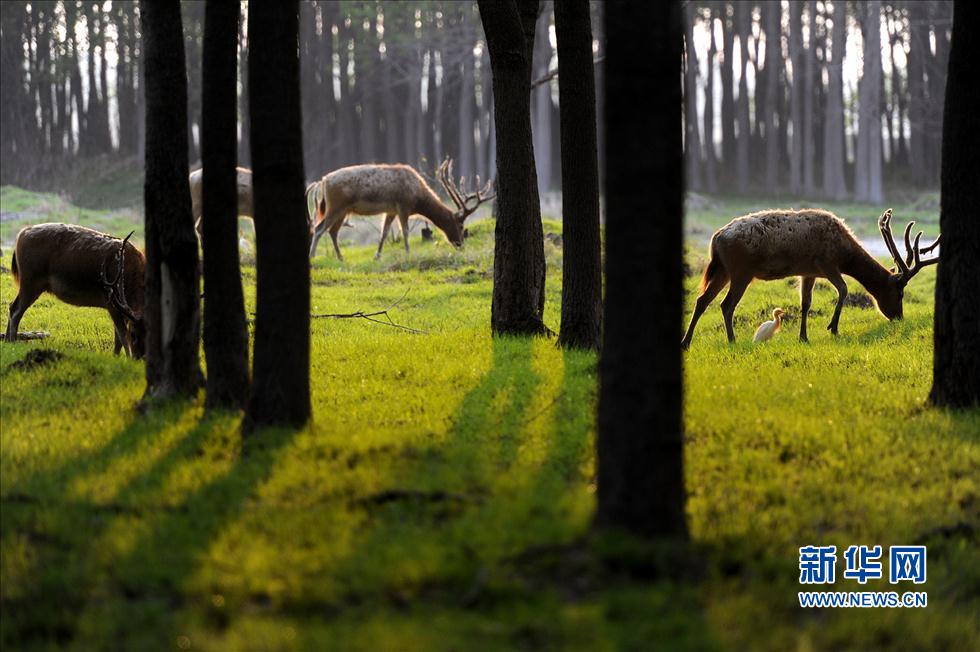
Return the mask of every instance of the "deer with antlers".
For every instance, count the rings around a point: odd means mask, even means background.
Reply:
[[[753,279],[771,280],[800,275],[801,305],[800,341],[807,342],[807,319],[815,278],[826,278],[838,291],[838,299],[828,330],[836,336],[842,308],[848,292],[843,275],[850,276],[859,282],[873,298],[879,311],[889,320],[902,319],[904,289],[909,281],[923,268],[938,262],[938,255],[929,259],[920,258],[939,245],[939,238],[927,247],[920,248],[921,230],[911,242],[910,234],[915,222],[909,222],[904,231],[905,257],[899,254],[890,226],[892,209],[886,210],[879,219],[878,226],[885,243],[896,264],[895,270],[889,270],[880,264],[863,248],[843,221],[828,211],[807,209],[798,211],[786,210],[767,210],[738,218],[716,231],[711,240],[710,259],[704,273],[698,298],[682,344],[685,349],[690,345],[697,322],[710,303],[725,286],[731,284],[722,307],[729,343],[735,341],[733,326],[734,310]]]
[[[26,226],[17,236],[11,271],[20,289],[10,306],[10,314],[5,336],[6,341],[15,341],[20,322],[26,311],[44,292],[50,292],[66,303],[78,306],[105,308],[111,316],[115,331],[114,353],[124,349],[130,357],[142,358],[145,348],[145,326],[143,316],[145,256],[129,240],[133,233],[122,240],[82,226],[55,223]]]
[[[428,220],[443,232],[451,243],[457,247],[463,244],[463,222],[483,203],[492,199],[489,182],[481,189],[478,177],[475,192],[464,195],[452,181],[452,160],[447,158],[438,168],[437,177],[456,208],[445,205],[416,170],[404,164],[373,164],[349,166],[330,173],[308,188],[308,198],[313,194],[312,202],[315,206],[310,257],[315,256],[318,242],[324,232],[329,232],[338,259],[343,260],[336,238],[348,214],[364,216],[385,214],[385,219],[375,259],[380,257],[391,223],[398,217],[403,235],[405,250],[409,253],[408,232],[408,221],[411,215],[418,215]],[[465,187],[465,178],[459,184]]]

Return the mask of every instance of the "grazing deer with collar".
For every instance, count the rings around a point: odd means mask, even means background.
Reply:
[[[710,246],[710,259],[703,276],[699,295],[681,347],[686,349],[690,345],[697,322],[711,302],[726,285],[731,285],[721,305],[729,342],[735,342],[733,326],[734,310],[753,279],[772,280],[795,276],[801,276],[801,310],[800,341],[807,341],[807,319],[815,278],[825,278],[838,290],[838,299],[828,330],[836,336],[842,308],[848,292],[843,275],[850,276],[859,282],[873,298],[878,309],[889,320],[902,319],[904,288],[922,268],[938,263],[939,256],[923,260],[920,255],[930,253],[939,243],[939,238],[929,246],[920,248],[921,230],[911,242],[910,234],[915,222],[909,222],[904,231],[905,257],[899,254],[890,226],[892,209],[885,210],[878,222],[879,230],[896,265],[893,271],[884,267],[862,247],[845,223],[830,212],[813,209],[798,210],[766,210],[737,218],[714,233]]]
[[[11,271],[20,288],[11,306],[5,337],[7,341],[15,341],[20,322],[26,311],[44,292],[49,292],[70,305],[105,308],[109,312],[115,328],[115,354],[123,348],[130,357],[140,358],[144,356],[145,328],[143,313],[145,256],[128,240],[132,233],[122,240],[82,226],[56,223],[50,223],[24,227],[17,236]]]
[[[483,203],[495,197],[488,194],[491,183],[479,189],[479,177],[474,192],[464,195],[452,180],[452,160],[447,158],[438,168],[437,177],[456,208],[445,205],[416,170],[404,164],[372,164],[351,166],[339,169],[324,176],[307,194],[313,193],[316,207],[310,252],[311,257],[315,256],[318,242],[324,232],[329,232],[338,259],[343,260],[337,240],[340,228],[349,214],[364,216],[385,214],[381,238],[375,258],[379,258],[391,224],[397,216],[400,221],[406,253],[410,252],[407,233],[409,216],[416,215],[424,217],[442,231],[453,245],[460,247],[463,242],[463,222]],[[465,178],[459,184],[465,186]]]

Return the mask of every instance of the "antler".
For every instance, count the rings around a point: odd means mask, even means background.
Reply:
[[[481,189],[479,176],[476,176],[476,187],[475,191],[464,196],[459,190],[459,186],[465,187],[465,177],[461,178],[458,187],[452,180],[452,171],[453,161],[448,156],[439,167],[437,171],[437,175],[441,183],[458,209],[459,219],[462,222],[482,204],[494,198],[496,194],[486,195],[492,187],[492,180],[489,180]],[[471,205],[474,199],[476,203]]]
[[[109,280],[106,269],[110,257],[108,256],[102,261],[101,277],[107,297],[107,301],[118,309],[129,319],[134,322],[139,320],[126,302],[124,285],[125,273],[125,247],[134,232],[133,230],[121,243],[119,250],[112,256],[116,261],[117,268],[115,279]]]
[[[906,253],[904,260],[899,254],[890,226],[890,222],[892,215],[892,209],[887,209],[879,219],[878,225],[886,245],[896,263],[898,270],[897,275],[902,282],[906,283],[923,268],[939,262],[939,255],[923,261],[920,256],[929,252],[936,248],[940,241],[941,235],[929,246],[920,248],[920,242],[923,232],[919,231],[915,237],[914,242],[910,242],[910,235],[915,222],[911,221],[905,228],[903,237]]]

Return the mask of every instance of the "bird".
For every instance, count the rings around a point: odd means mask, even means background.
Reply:
[[[755,333],[753,340],[755,342],[764,342],[769,340],[780,329],[781,325],[782,317],[785,313],[780,307],[773,310],[773,319],[765,322],[761,324]]]

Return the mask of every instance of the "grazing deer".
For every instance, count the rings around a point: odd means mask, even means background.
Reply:
[[[131,357],[142,358],[145,348],[145,326],[143,317],[145,256],[128,240],[132,233],[122,240],[82,226],[55,223],[26,226],[17,236],[11,268],[15,281],[19,284],[19,292],[10,306],[10,314],[5,337],[7,341],[15,341],[20,321],[28,309],[45,290],[70,305],[104,308],[108,310],[115,328],[114,354],[124,348]]]
[[[798,211],[786,210],[766,210],[738,218],[716,231],[711,240],[709,262],[705,270],[695,308],[682,344],[685,349],[690,345],[697,322],[710,303],[727,284],[732,284],[721,305],[729,342],[734,342],[733,319],[735,308],[752,279],[773,280],[797,275],[801,277],[801,313],[800,340],[807,342],[807,319],[815,278],[827,278],[838,291],[838,300],[828,329],[835,336],[847,291],[842,275],[851,276],[867,289],[881,313],[890,320],[903,318],[903,291],[909,280],[923,268],[938,262],[938,255],[925,261],[919,257],[939,245],[939,237],[932,245],[920,249],[921,230],[910,243],[910,232],[915,222],[909,222],[904,233],[905,259],[900,256],[891,231],[892,209],[885,210],[878,223],[883,239],[897,266],[895,273],[882,266],[860,245],[844,222],[828,211],[807,209]]]
[[[242,217],[254,218],[252,174],[251,170],[237,166],[236,170],[237,181],[238,215]],[[202,228],[203,206],[202,202],[203,188],[203,167],[190,173],[189,181],[192,204],[192,212],[196,229],[200,238],[203,233]]]
[[[386,217],[375,259],[380,257],[390,226],[397,215],[400,222],[406,253],[409,253],[408,222],[410,216],[419,215],[427,219],[443,232],[451,243],[458,247],[463,244],[463,223],[481,204],[493,198],[488,192],[490,183],[481,189],[477,178],[477,190],[464,196],[451,180],[453,162],[447,158],[440,166],[437,173],[440,182],[454,204],[455,210],[444,204],[415,169],[406,165],[371,164],[345,167],[325,175],[313,190],[316,213],[309,256],[315,256],[318,242],[324,232],[329,231],[337,257],[343,259],[337,240],[338,233],[348,214],[365,216],[382,214]]]

